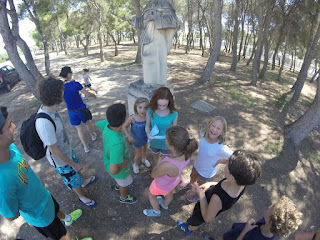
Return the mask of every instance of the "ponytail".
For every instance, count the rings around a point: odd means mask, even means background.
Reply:
[[[198,148],[198,144],[195,138],[191,138],[193,139],[189,139],[188,142],[189,142],[184,153],[185,155],[185,160],[188,160],[191,156]]]

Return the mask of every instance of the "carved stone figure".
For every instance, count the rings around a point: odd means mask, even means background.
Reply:
[[[175,11],[170,3],[166,0],[152,0],[144,9],[141,17],[134,17],[133,22],[134,27],[141,29],[142,54],[143,72],[144,84],[155,85],[165,85],[167,82],[167,55],[169,54],[172,44],[173,37],[178,26],[178,22]]]

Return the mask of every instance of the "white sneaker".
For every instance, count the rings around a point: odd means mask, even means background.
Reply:
[[[143,162],[142,163],[148,168],[151,166],[150,162],[146,159],[141,161]]]
[[[93,142],[94,141],[97,139],[97,135],[94,131],[93,134],[93,136],[91,136]]]
[[[90,151],[88,146],[85,146],[84,149],[85,153],[89,153]]]
[[[139,166],[135,164],[133,164],[132,168],[133,166],[133,172],[136,174],[140,173],[139,172]]]

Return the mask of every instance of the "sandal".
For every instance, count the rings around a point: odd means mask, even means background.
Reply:
[[[82,188],[85,188],[89,185],[97,180],[97,176],[92,176],[91,175],[90,180],[85,186],[81,185]]]
[[[80,203],[81,203],[86,206],[90,208],[94,208],[97,204],[97,202],[93,200],[89,200],[91,201],[84,203],[86,202],[84,202],[79,198]]]

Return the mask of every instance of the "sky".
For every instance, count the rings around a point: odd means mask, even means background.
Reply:
[[[31,47],[35,45],[35,43],[31,37],[30,38],[29,32],[35,29],[35,27],[34,23],[27,18],[23,19],[25,20],[20,20],[19,23],[19,32],[22,39],[25,40],[29,47]],[[4,48],[4,44],[1,35],[0,36],[0,54],[5,53],[6,51]],[[21,2],[22,1],[14,1],[16,7],[17,9],[17,4]],[[10,22],[10,17],[9,20]]]

